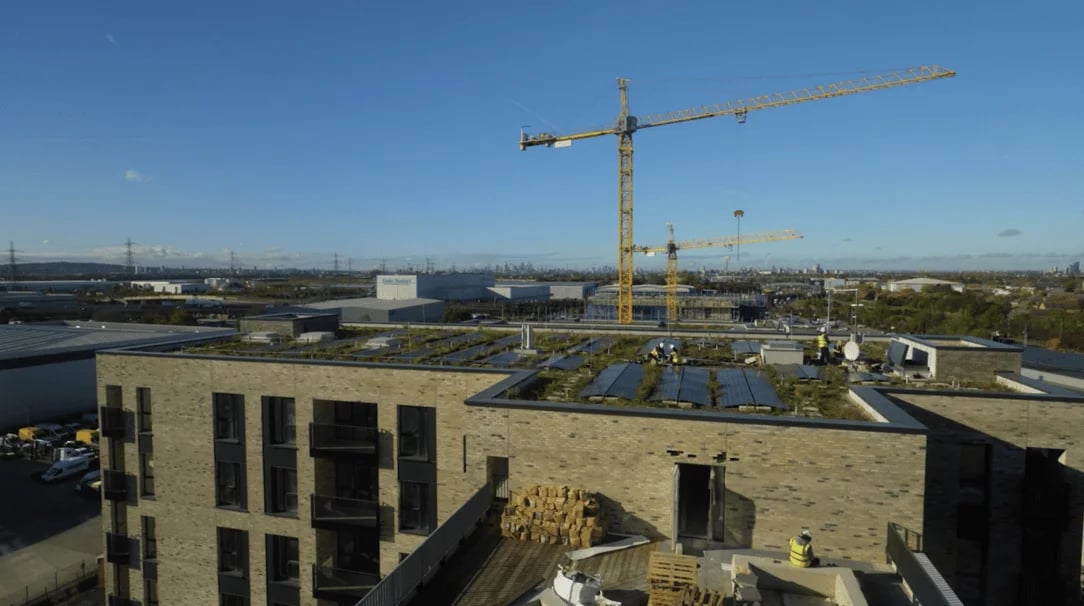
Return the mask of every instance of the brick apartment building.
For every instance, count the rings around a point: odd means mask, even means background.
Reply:
[[[968,603],[1026,604],[1039,595],[1078,603],[1084,494],[1080,450],[1084,432],[1084,398],[855,388],[850,396],[871,418],[863,421],[534,401],[508,397],[534,377],[532,372],[215,356],[115,350],[98,356],[107,551],[106,590],[112,604],[352,604],[480,488],[489,485],[576,484],[598,493],[614,530],[780,551],[797,528],[812,528],[822,556],[883,563],[886,524],[893,523],[924,533],[929,556]]]

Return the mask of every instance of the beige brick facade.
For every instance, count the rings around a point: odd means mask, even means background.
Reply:
[[[122,386],[124,409],[134,411],[137,387],[150,388],[153,404],[156,496],[125,505],[128,536],[139,537],[140,516],[155,516],[158,529],[158,589],[165,603],[214,603],[217,598],[217,526],[248,530],[251,603],[265,603],[264,534],[277,534],[299,538],[301,604],[313,603],[311,564],[326,562],[334,550],[334,531],[312,529],[308,496],[317,484],[317,460],[309,456],[307,425],[314,420],[314,400],[375,402],[380,433],[378,476],[381,509],[380,572],[386,574],[425,537],[398,532],[397,405],[433,406],[436,410],[437,522],[443,522],[487,481],[487,457],[508,457],[511,488],[538,483],[573,484],[599,493],[615,529],[670,539],[675,520],[675,464],[714,465],[724,477],[723,522],[727,544],[783,551],[788,538],[804,526],[814,530],[820,555],[882,563],[887,522],[918,528],[923,522],[926,435],[912,428],[895,430],[885,424],[716,414],[702,419],[683,413],[614,408],[590,412],[542,403],[509,407],[497,402],[468,404],[463,401],[507,378],[510,373],[459,369],[382,367],[335,363],[209,358],[162,354],[110,353],[98,357],[99,397],[105,403],[106,385]],[[263,396],[292,397],[296,401],[298,506],[297,517],[263,514],[263,452],[260,403]],[[212,394],[216,392],[244,394],[248,512],[229,511],[215,507]],[[141,597],[142,574],[138,569],[111,565],[127,581],[131,598]],[[139,462],[135,441],[124,444],[125,470],[138,475]],[[108,532],[112,524],[112,503],[107,501],[103,517]],[[107,591],[114,592],[114,573],[108,573]],[[112,464],[106,454],[103,470]]]

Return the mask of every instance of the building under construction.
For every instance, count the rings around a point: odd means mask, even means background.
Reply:
[[[751,321],[764,318],[768,303],[765,295],[750,293],[708,293],[687,285],[677,285],[677,319],[682,320]],[[662,321],[667,319],[667,287],[662,285],[638,285],[633,287],[633,321]],[[617,319],[618,297],[616,284],[600,287],[587,301],[587,319],[612,320]]]

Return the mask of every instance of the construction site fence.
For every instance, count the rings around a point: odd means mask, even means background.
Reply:
[[[51,574],[43,572],[32,582],[19,589],[3,588],[11,592],[0,595],[0,606],[45,606],[61,602],[80,592],[91,588],[99,584],[99,565],[96,557],[92,557],[75,564],[53,570]]]
[[[404,559],[354,606],[398,606],[410,598],[419,587],[432,578],[446,558],[456,551],[463,540],[470,535],[485,517],[493,502],[493,488],[487,483],[431,534],[408,556]]]

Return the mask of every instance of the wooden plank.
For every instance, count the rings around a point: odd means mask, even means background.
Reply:
[[[656,551],[651,553],[648,571],[648,579],[650,587],[679,587],[696,584],[698,566],[696,557],[671,554]]]

